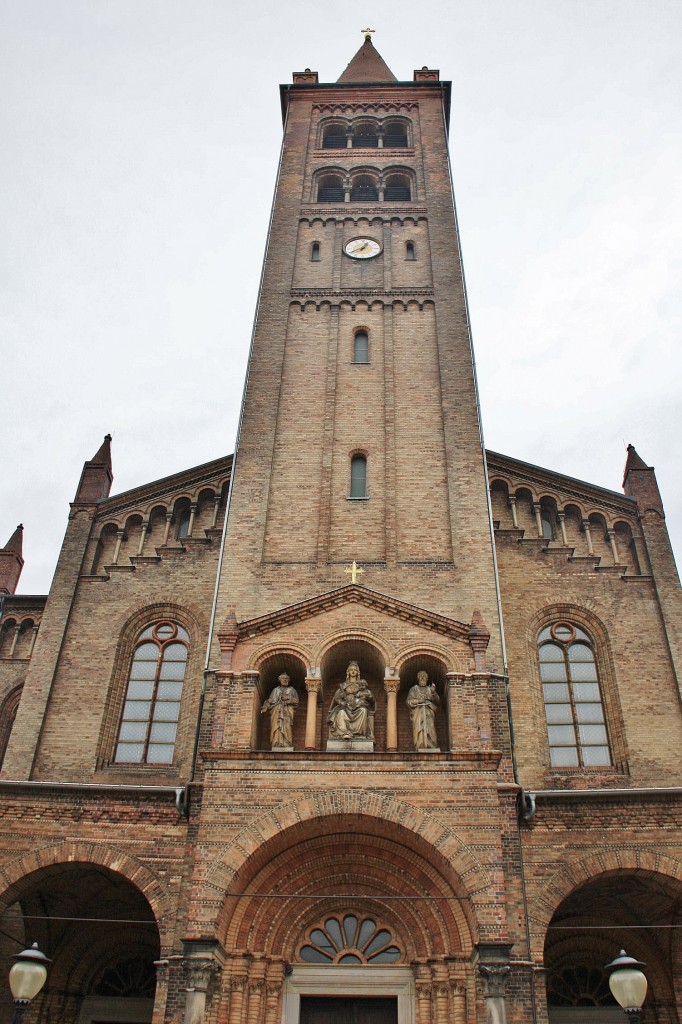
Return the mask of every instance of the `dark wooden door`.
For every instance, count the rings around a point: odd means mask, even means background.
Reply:
[[[397,998],[323,997],[311,997],[301,996],[300,1024],[397,1024]]]

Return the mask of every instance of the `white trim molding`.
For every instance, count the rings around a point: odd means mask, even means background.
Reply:
[[[397,998],[398,1024],[412,1024],[415,1019],[415,988],[412,970],[408,967],[351,966],[299,965],[294,966],[291,974],[285,979],[284,990],[282,1024],[299,1024],[301,996],[325,996]]]

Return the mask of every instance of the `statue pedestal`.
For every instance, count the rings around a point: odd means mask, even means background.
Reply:
[[[374,742],[372,739],[360,738],[355,738],[351,740],[335,739],[327,739],[326,751],[358,751],[373,752],[374,748]]]
[[[430,747],[426,748],[415,748],[415,752],[424,753],[439,753],[441,752],[440,748],[436,747]]]
[[[276,747],[272,747],[270,751],[274,753],[287,752],[292,752],[295,748],[292,746],[280,746]]]

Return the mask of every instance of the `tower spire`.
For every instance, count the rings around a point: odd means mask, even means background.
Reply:
[[[23,541],[23,525],[19,524],[4,547],[0,548],[0,594],[9,595],[15,593],[24,563],[22,555]]]
[[[370,82],[374,83],[387,82],[395,82],[397,79],[373,45],[371,36],[375,30],[368,28],[362,30],[364,37],[363,44],[354,56],[338,80],[338,83],[351,83]]]

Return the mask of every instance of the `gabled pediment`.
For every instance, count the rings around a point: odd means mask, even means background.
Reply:
[[[234,621],[232,628],[236,631],[238,640],[248,638],[279,630],[294,623],[298,623],[345,605],[357,604],[451,638],[470,642],[470,626],[378,592],[359,584],[348,584],[307,600],[299,602],[273,612],[238,623]],[[219,636],[223,633],[221,628]]]

